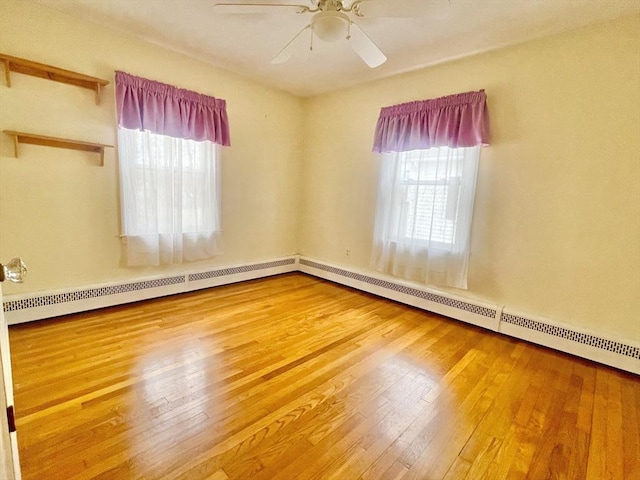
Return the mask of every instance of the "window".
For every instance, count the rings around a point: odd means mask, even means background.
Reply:
[[[441,285],[466,288],[466,272],[478,162],[480,147],[453,148],[445,147],[435,147],[429,149],[387,153],[382,156],[375,225],[373,262],[377,269],[400,277]]]
[[[167,234],[178,231],[188,233],[206,232],[219,229],[218,213],[217,208],[208,208],[218,204],[218,150],[213,143],[181,139],[135,130],[119,129],[122,177],[128,180],[123,186],[126,191],[125,199],[127,206],[123,213],[124,235],[138,235],[156,232]]]
[[[490,127],[485,90],[480,90],[436,98],[405,103],[382,108],[376,126],[373,151],[382,154],[381,160],[371,265],[379,271],[411,280],[466,289],[471,226],[480,146],[489,145]]]
[[[174,138],[149,132],[118,128],[120,164],[123,233],[136,249],[129,254],[129,264],[147,264],[176,263],[210,257],[216,253],[218,242],[214,238],[220,230],[219,205],[219,149],[213,142]]]
[[[126,263],[130,266],[152,266],[205,259],[221,253],[219,145],[230,146],[226,101],[117,71],[116,76],[116,103],[118,118],[119,163],[122,218],[122,232],[126,239]]]
[[[127,206],[124,210],[124,235],[148,234],[156,231],[167,234],[177,231],[188,233],[204,232],[219,229],[218,213],[217,208],[208,208],[218,204],[218,150],[213,143],[174,138],[156,134],[134,130],[120,129],[118,133],[122,150],[121,160],[122,176],[128,180],[125,185]]]
[[[457,224],[464,218],[459,213],[460,198],[465,155],[474,155],[473,149],[441,147],[400,153],[398,157],[398,177],[402,204],[399,210],[399,221],[398,238],[393,240],[405,243],[412,242],[442,246],[455,244],[456,234],[459,236],[464,227]]]

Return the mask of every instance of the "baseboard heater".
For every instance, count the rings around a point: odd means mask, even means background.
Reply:
[[[473,299],[456,297],[447,292],[437,291],[389,277],[368,272],[359,272],[301,256],[299,260],[299,270],[312,275],[452,318],[479,326],[504,334],[614,367],[640,375],[640,342],[608,338],[596,332],[591,332],[549,320],[513,311],[506,307],[484,303]]]
[[[511,310],[507,307],[456,296],[391,277],[334,265],[306,257],[292,256],[279,259],[166,276],[93,286],[81,289],[74,289],[5,296],[4,309],[7,320],[10,325],[175,294],[297,271],[409,305],[484,328],[614,367],[640,375],[640,342],[608,338],[597,332],[593,332]]]
[[[21,295],[6,295],[3,306],[6,318],[9,325],[48,318],[154,298],[186,292],[297,271],[297,257],[294,256],[280,259],[187,273],[174,275],[92,286],[88,288],[60,290]]]

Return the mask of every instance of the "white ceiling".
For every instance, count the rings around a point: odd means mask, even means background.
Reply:
[[[386,63],[375,69],[368,68],[348,45],[346,40],[335,43],[314,42],[314,50],[309,51],[309,35],[299,36],[294,55],[286,64],[272,65],[270,60],[311,20],[312,14],[299,14],[287,8],[272,8],[261,14],[235,14],[221,13],[213,5],[217,0],[34,0],[41,4],[96,23],[132,33],[143,39],[300,96],[311,96],[335,89],[354,85],[485,51],[640,12],[640,0],[410,0],[416,4],[424,3],[424,15],[419,18],[352,18],[373,40],[389,59]],[[313,0],[242,0],[251,3],[279,3],[313,5]],[[392,4],[409,0],[366,0]],[[354,0],[344,0],[345,7]]]

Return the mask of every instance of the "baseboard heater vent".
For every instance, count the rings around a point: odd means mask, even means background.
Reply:
[[[413,296],[420,299],[426,300],[450,307],[462,310],[489,318],[496,318],[497,310],[454,299],[403,285],[380,279],[330,266],[304,259],[300,259],[300,264],[362,282],[375,286],[395,291],[404,294]]]
[[[287,258],[287,259],[235,267],[219,269],[215,270],[190,274],[188,276],[188,281],[196,281],[244,273],[295,264],[295,258]]]
[[[211,270],[186,272],[178,274],[174,273],[165,277],[159,276],[108,284],[88,286],[86,288],[40,292],[22,295],[5,296],[3,306],[7,321],[10,325],[34,320],[38,320],[144,300],[244,281],[298,270],[297,256],[292,256],[248,264],[237,265]]]
[[[5,297],[3,306],[9,324],[13,324],[42,319],[142,300],[207,288],[284,273],[298,271],[439,314],[468,323],[622,369],[640,375],[640,345],[633,341],[625,342],[584,331],[579,331],[543,318],[534,319],[505,307],[459,297],[435,290],[415,288],[400,280],[387,279],[365,274],[302,257],[295,256],[259,262],[164,277],[142,279],[119,284],[97,285],[80,290],[54,291]]]
[[[630,341],[629,343],[570,328],[560,323],[529,318],[498,305],[493,309],[491,304],[474,303],[458,298],[449,298],[447,293],[440,294],[423,290],[406,285],[401,281],[387,280],[322,263],[306,258],[300,258],[299,267],[301,271],[332,281],[427,310],[540,345],[635,373],[640,375],[640,346]]]
[[[156,288],[185,283],[185,277],[183,275],[157,279],[140,281],[102,287],[73,291],[62,293],[31,297],[22,299],[5,301],[3,307],[5,312],[17,311],[25,309],[55,305],[82,300],[92,299],[107,296]]]
[[[503,313],[501,320],[502,322],[514,325],[581,344],[637,359],[640,360],[640,348],[613,340],[607,339],[586,333],[578,332],[573,330],[512,314]]]

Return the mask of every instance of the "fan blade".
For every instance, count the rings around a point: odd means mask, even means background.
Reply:
[[[311,28],[310,24],[306,26],[300,31],[296,34],[278,54],[271,62],[273,64],[280,64],[284,63],[290,59],[292,55],[294,48],[294,44],[297,39],[307,30]]]
[[[304,5],[272,3],[235,3],[217,2],[212,5],[215,9],[216,13],[227,14],[262,14],[268,11],[267,7],[281,7],[280,11],[288,9],[295,13],[302,13],[309,12],[310,8]]]
[[[360,0],[357,2],[357,10],[360,16],[367,18],[418,18],[427,16],[433,8],[432,2],[428,2],[425,0],[396,0],[392,1],[382,0]]]
[[[350,28],[350,33],[349,42],[352,48],[370,68],[375,68],[383,64],[387,59],[383,53],[366,34],[362,29],[352,22]]]

